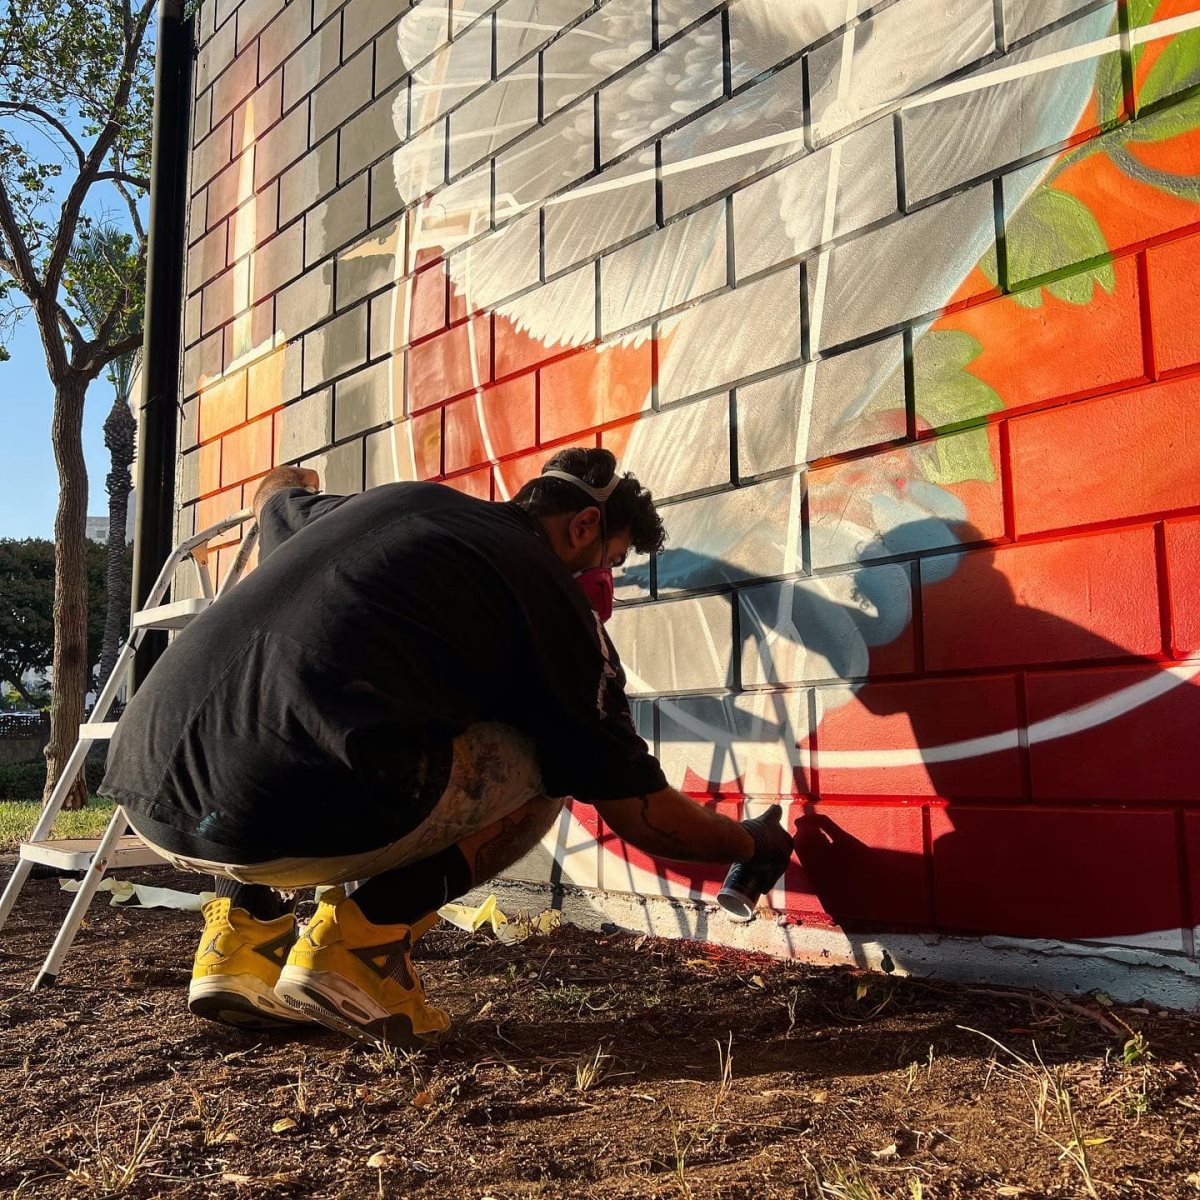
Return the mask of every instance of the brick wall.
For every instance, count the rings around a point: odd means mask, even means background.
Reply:
[[[1136,944],[1184,961],[1195,952],[1200,800],[1192,748],[1200,715],[1200,336],[1194,314],[1200,297],[1200,5],[1183,0],[1127,6],[1109,0],[606,0],[207,0],[200,6],[178,520],[187,533],[243,506],[263,471],[286,461],[317,466],[333,493],[409,478],[436,479],[483,498],[507,499],[557,446],[607,445],[662,498],[672,547],[625,569],[611,629],[629,672],[639,723],[676,784],[733,814],[784,797],[800,826],[802,859],[772,901],[805,924]],[[577,812],[554,836],[566,881],[692,897],[712,893],[715,873],[668,868],[618,844],[593,812]]]

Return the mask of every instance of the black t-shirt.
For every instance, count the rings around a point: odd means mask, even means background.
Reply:
[[[449,770],[449,741],[476,720],[502,721],[533,738],[547,793],[596,803],[654,791],[666,786],[661,769],[633,728],[618,659],[570,572],[552,551],[534,520],[517,505],[482,502],[437,484],[399,483],[348,497],[318,496],[296,488],[272,495],[261,515],[261,565],[178,635],[121,715],[101,792],[125,806],[138,828],[171,851],[227,862],[254,862],[284,855],[335,855],[376,848],[414,829],[437,800]]]

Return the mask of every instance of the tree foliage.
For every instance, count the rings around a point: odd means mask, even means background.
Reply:
[[[28,704],[37,704],[37,698],[25,684],[24,677],[29,672],[43,674],[49,670],[53,656],[54,545],[46,539],[1,539],[0,544],[0,679],[12,686]],[[89,662],[94,664],[99,658],[106,610],[105,578],[107,558],[105,547],[88,541],[87,560],[89,603],[87,638]]]

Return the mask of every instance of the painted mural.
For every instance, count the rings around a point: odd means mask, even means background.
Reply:
[[[409,478],[437,479],[481,497],[505,500],[561,445],[606,445],[664,501],[669,549],[625,567],[611,630],[629,675],[639,727],[677,786],[735,815],[783,799],[800,859],[770,901],[796,952],[844,953],[878,938],[991,935],[1024,947],[1074,944],[1111,958],[1134,954],[1194,978],[1200,905],[1200,795],[1193,755],[1200,709],[1200,5],[1190,0],[609,0],[246,1],[200,10],[180,525],[196,529],[240,507],[258,475],[279,461],[318,466],[333,492]],[[610,893],[711,898],[719,875],[655,862],[616,841],[592,809],[574,809],[524,874]]]

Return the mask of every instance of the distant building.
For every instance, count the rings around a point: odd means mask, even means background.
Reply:
[[[102,516],[90,516],[86,518],[85,534],[88,539],[103,544],[107,543],[109,532],[109,518],[106,514]],[[126,524],[126,543],[132,542],[134,534],[135,514],[135,492],[130,492]]]

